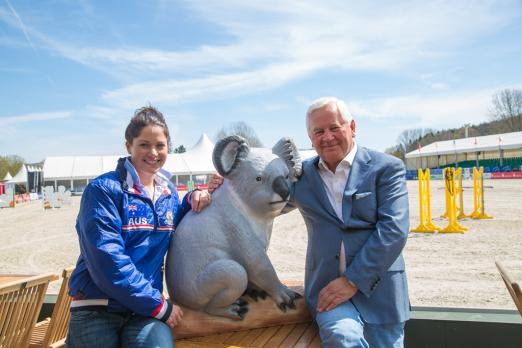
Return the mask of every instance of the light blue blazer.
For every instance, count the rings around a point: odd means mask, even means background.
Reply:
[[[386,154],[359,147],[351,167],[343,198],[343,222],[339,219],[330,203],[323,183],[318,171],[318,157],[303,161],[303,173],[299,181],[293,185],[290,205],[299,209],[305,221],[308,232],[308,242],[305,277],[305,295],[309,309],[315,316],[319,291],[339,275],[339,255],[341,240],[344,241],[347,268],[344,274],[347,278],[356,284],[359,290],[351,300],[366,322],[380,324],[402,322],[410,318],[410,307],[404,261],[402,251],[407,239],[409,228],[409,208],[404,165],[399,159]]]

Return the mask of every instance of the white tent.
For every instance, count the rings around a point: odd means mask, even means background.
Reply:
[[[214,145],[206,134],[202,134],[199,140],[191,149],[184,153],[178,154],[170,154],[163,168],[177,175],[197,175],[214,173],[215,169],[212,160],[212,153]]]
[[[117,159],[128,155],[113,155],[109,156],[60,156],[46,157],[43,168],[45,184],[54,186],[63,185],[72,190],[82,190],[89,181],[104,173],[116,169]],[[173,180],[176,184],[183,183],[189,180],[193,180],[193,175],[208,175],[214,173],[215,169],[212,162],[212,153],[214,145],[206,134],[202,134],[197,143],[187,152],[180,154],[169,154],[166,162],[163,168],[175,175]],[[178,177],[182,177],[181,181]]]
[[[23,164],[18,172],[8,183],[13,184],[22,184],[27,185],[28,179],[27,169],[25,165],[24,166]]]
[[[72,191],[82,191],[88,182],[98,176],[104,173],[116,169],[117,159],[128,155],[113,156],[64,156],[46,157],[43,168],[45,185],[51,185],[55,187],[63,185]],[[214,148],[214,144],[206,134],[202,134],[196,144],[185,153],[181,153],[169,154],[166,162],[163,168],[168,171],[174,174],[173,182],[177,184],[186,184],[189,180],[198,183],[205,183],[209,175],[216,172],[212,160],[212,153]],[[300,152],[302,160],[316,155],[315,150],[305,150]]]
[[[12,177],[8,171],[5,176],[1,181],[0,179],[0,182],[4,182],[9,181],[13,178]]]

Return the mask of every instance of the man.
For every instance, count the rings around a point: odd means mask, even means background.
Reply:
[[[323,347],[403,347],[404,322],[409,319],[410,311],[406,278],[402,250],[406,242],[409,228],[409,211],[404,166],[400,160],[388,155],[357,146],[355,139],[356,125],[344,102],[332,97],[322,97],[313,102],[307,112],[306,121],[308,134],[318,156],[303,162],[303,175],[293,186],[292,204],[300,210],[306,223],[308,231],[308,249],[305,274],[305,295],[308,305],[318,324]]]
[[[303,162],[303,172],[298,182],[294,183],[288,210],[298,207],[305,221],[308,232],[308,248],[305,273],[305,296],[308,306],[318,325],[323,347],[403,347],[404,323],[409,319],[410,311],[406,276],[402,250],[406,242],[409,228],[409,212],[404,165],[398,158],[357,146],[355,139],[356,125],[344,102],[332,97],[323,97],[314,101],[307,111],[306,122],[309,137],[318,156]],[[211,191],[221,183],[220,179],[215,177],[210,184]]]

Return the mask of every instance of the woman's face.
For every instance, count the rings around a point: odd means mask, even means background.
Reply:
[[[168,141],[163,128],[155,125],[148,125],[142,129],[139,135],[132,140],[132,143],[126,143],[127,150],[131,156],[131,161],[139,176],[143,174],[153,175],[159,171],[166,161],[168,153]]]

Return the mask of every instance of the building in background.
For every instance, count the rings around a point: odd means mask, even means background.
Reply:
[[[478,167],[483,166],[485,172],[501,172],[522,171],[522,132],[513,132],[500,134],[465,138],[435,142],[417,149],[406,154],[406,163],[407,169],[412,170],[431,168],[460,167],[465,168]]]

